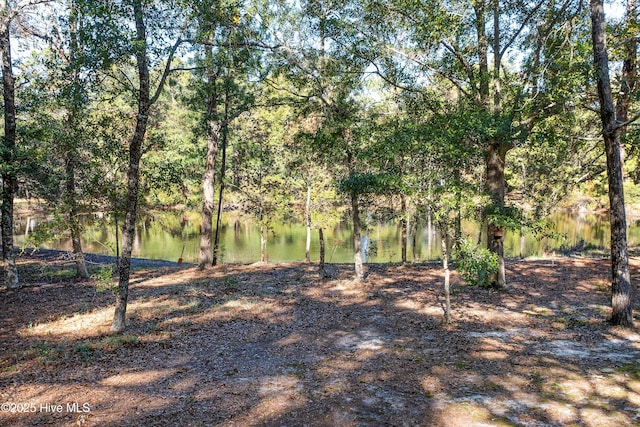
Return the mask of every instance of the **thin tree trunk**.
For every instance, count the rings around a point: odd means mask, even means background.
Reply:
[[[632,304],[632,290],[628,260],[623,180],[620,152],[620,136],[621,128],[617,123],[609,75],[609,64],[606,46],[606,37],[604,13],[602,0],[590,0],[590,7],[592,26],[592,37],[600,106],[600,111],[607,164],[609,191],[611,239],[612,302],[612,316],[610,320],[611,324],[629,327],[633,327]]]
[[[522,215],[524,220],[524,216],[526,201],[526,168],[524,162],[521,164],[522,174],[522,185],[521,189],[522,203]],[[519,254],[521,259],[524,258],[525,250],[525,231],[523,222],[521,222],[520,229],[520,249]]]
[[[69,225],[72,243],[72,247],[76,268],[76,277],[89,280],[89,276],[84,258],[81,241],[81,229],[78,214],[75,174],[78,152],[77,147],[80,137],[75,131],[79,108],[81,104],[79,67],[77,63],[77,57],[79,50],[78,27],[78,17],[75,2],[71,0],[69,4],[69,28],[70,32],[69,61],[73,71],[73,80],[71,106],[67,118],[67,127],[69,131],[71,140],[65,142],[66,162],[65,174],[66,184],[66,201],[69,212]]]
[[[445,271],[444,285],[445,307],[444,306],[445,323],[450,325],[451,321],[451,313],[450,290],[450,281],[449,258],[449,243],[450,239],[448,231],[446,227],[441,228],[442,236],[442,258],[444,273]]]
[[[151,104],[150,99],[149,72],[146,51],[146,30],[143,18],[142,2],[137,0],[133,2],[136,29],[136,40],[139,44],[136,53],[136,59],[138,70],[139,83],[138,100],[138,110],[135,130],[129,146],[129,161],[127,175],[127,195],[125,206],[126,210],[121,259],[119,265],[119,281],[116,296],[116,305],[111,330],[117,332],[124,331],[126,324],[126,313],[133,242],[135,235],[135,227],[137,212],[139,185],[139,169],[142,152],[142,145],[145,137]]]
[[[216,216],[216,224],[214,241],[213,254],[211,265],[216,266],[220,260],[220,245],[221,223],[222,207],[224,191],[224,182],[221,180],[219,188],[218,201],[217,211]]]
[[[487,0],[475,0],[473,5],[476,17],[476,26],[478,49],[479,71],[479,88],[478,92],[480,96],[480,104],[487,108],[489,107],[489,78],[487,52],[488,43],[486,34],[485,1]]]
[[[628,114],[637,79],[636,69],[637,53],[637,43],[633,38],[625,43],[625,48],[626,52],[622,70],[621,80],[621,84],[616,107],[616,117],[618,121],[623,123],[628,120]],[[636,10],[636,0],[627,0],[626,15],[626,20],[627,28],[634,29],[637,27]],[[625,158],[625,148],[621,140],[620,151],[621,162],[624,166]],[[621,139],[624,139],[627,130],[625,126],[621,128]],[[623,167],[623,179],[626,179]]]
[[[1,18],[0,53],[2,57],[2,73],[4,108],[4,130],[3,151],[2,158],[4,165],[2,169],[2,204],[1,208],[2,216],[1,220],[3,279],[4,286],[8,288],[19,288],[20,286],[14,250],[13,231],[13,221],[14,199],[17,188],[17,179],[13,169],[15,158],[16,130],[15,87],[11,56],[9,11],[7,1],[1,0],[0,5]]]
[[[265,234],[265,227],[262,225],[260,225],[260,262],[264,263],[267,260],[266,251],[267,240]]]
[[[413,260],[415,263],[418,259],[417,247],[418,235],[419,223],[418,214],[414,212],[414,216],[412,226],[412,230],[413,232],[411,233],[413,237],[412,244],[412,250]]]
[[[427,248],[428,252],[427,259],[431,261],[431,257],[433,246],[433,228],[432,215],[430,209],[427,214]]]
[[[81,228],[79,223],[76,197],[75,190],[75,155],[71,149],[68,153],[66,168],[66,189],[67,203],[69,211],[68,214],[73,253],[76,267],[76,277],[88,280],[89,276],[84,258],[81,241]]]
[[[364,277],[362,256],[361,249],[361,228],[359,210],[358,196],[356,192],[352,190],[351,194],[352,214],[353,226],[354,248],[354,255],[355,277],[355,281],[362,281]]]
[[[460,188],[455,189],[455,218],[454,241],[456,245],[462,238],[462,214],[461,210],[462,200],[462,192]],[[461,175],[460,170],[455,170],[455,180],[458,187],[460,186],[461,179]]]
[[[305,205],[305,212],[306,234],[305,259],[307,263],[310,263],[310,257],[311,235],[311,187],[309,184],[307,187],[307,193]]]
[[[407,218],[407,210],[406,197],[403,193],[401,196],[401,219],[400,223],[401,229],[401,256],[402,264],[407,264],[407,235],[408,237],[407,229],[408,225]]]
[[[114,218],[115,237],[116,255],[116,267],[119,268],[120,260],[120,246],[119,227],[118,214],[116,209],[114,209],[114,214],[113,212]]]
[[[216,224],[214,245],[212,265],[217,265],[220,258],[220,244],[221,224],[222,208],[225,185],[226,165],[227,139],[226,126],[222,135],[222,148],[221,171],[218,200],[216,219]]]
[[[319,265],[319,271],[321,278],[325,278],[326,276],[325,265],[325,243],[323,229],[321,226],[319,229],[318,227],[319,245],[319,253],[320,251],[319,258],[320,256]]]

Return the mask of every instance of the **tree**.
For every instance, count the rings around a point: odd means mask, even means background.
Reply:
[[[241,17],[241,4],[234,2],[228,3],[215,1],[196,3],[194,12],[198,19],[198,34],[196,42],[203,53],[203,58],[198,62],[202,65],[203,79],[200,89],[205,101],[205,113],[203,118],[204,132],[207,143],[206,161],[202,179],[203,196],[201,233],[199,259],[199,268],[203,269],[209,265],[215,265],[218,259],[217,242],[212,246],[212,228],[214,201],[216,163],[221,141],[226,141],[228,129],[231,122],[250,107],[254,98],[248,94],[248,89],[237,82],[239,76],[247,75],[255,61],[251,47],[257,45],[256,41],[252,40],[256,35],[251,29],[249,20]],[[221,208],[224,185],[224,172],[221,172],[220,187],[218,202],[218,213]],[[223,164],[221,171],[226,169],[226,152],[223,147]],[[219,213],[215,234],[218,237]]]
[[[260,239],[260,262],[268,262],[267,244],[269,235],[273,230],[274,222],[287,222],[291,216],[291,195],[286,166],[288,162],[288,154],[283,143],[287,138],[284,124],[289,110],[284,105],[277,108],[271,107],[257,108],[244,114],[241,122],[235,123],[229,136],[234,140],[233,149],[244,160],[233,169],[234,179],[238,185],[235,190],[239,192],[242,203],[258,223]]]
[[[331,1],[311,0],[302,3],[300,9],[287,8],[286,25],[297,24],[282,29],[282,34],[295,33],[297,37],[279,41],[282,46],[278,51],[280,64],[278,75],[286,77],[294,88],[282,88],[301,104],[299,111],[300,116],[314,116],[320,119],[311,142],[313,149],[322,154],[323,160],[335,169],[339,169],[350,203],[353,226],[355,280],[360,281],[364,275],[361,247],[360,195],[358,188],[351,186],[361,174],[359,160],[362,156],[362,143],[365,139],[358,129],[360,125],[359,106],[353,96],[361,87],[361,78],[367,62],[352,52],[361,45],[360,33],[350,24],[362,13],[357,2],[335,3]]]
[[[600,107],[600,114],[607,164],[607,173],[609,190],[611,241],[612,303],[612,315],[610,320],[611,324],[629,327],[633,327],[631,296],[632,291],[631,287],[627,245],[626,224],[620,138],[623,128],[628,122],[621,122],[617,120],[609,74],[609,62],[606,44],[606,34],[603,0],[590,0],[594,61]]]
[[[119,264],[119,281],[116,293],[116,305],[111,329],[117,332],[124,331],[131,267],[131,257],[136,224],[140,185],[140,163],[142,155],[149,147],[144,146],[152,108],[160,96],[171,70],[172,59],[184,40],[181,36],[183,25],[181,11],[174,2],[133,0],[129,2],[83,2],[88,17],[85,29],[87,36],[92,38],[88,41],[95,53],[94,60],[103,63],[107,71],[113,71],[108,75],[121,85],[121,89],[127,91],[132,95],[131,100],[136,109],[135,127],[129,141],[127,170],[126,174],[127,194],[124,205],[125,211],[125,220],[123,234],[122,253]],[[132,57],[136,70],[135,76],[129,76],[121,67],[128,63]],[[155,64],[161,69],[156,74],[153,68]]]
[[[0,53],[2,64],[3,97],[4,103],[4,135],[2,149],[2,158],[3,162],[2,173],[2,218],[1,222],[2,240],[3,284],[8,288],[15,288],[20,287],[15,257],[13,249],[13,216],[14,196],[17,189],[15,156],[16,136],[15,81],[13,71],[13,65],[11,57],[11,36],[10,32],[12,11],[8,8],[8,0],[1,0],[0,5]]]
[[[485,170],[484,176],[485,188],[491,199],[487,214],[487,246],[499,255],[500,263],[494,281],[496,287],[506,286],[503,253],[504,225],[498,219],[504,215],[506,190],[505,169],[508,153],[517,145],[525,142],[531,126],[540,118],[564,111],[564,99],[539,96],[541,92],[548,93],[555,88],[544,79],[547,66],[569,45],[565,44],[555,45],[555,39],[565,37],[570,41],[574,17],[580,12],[579,3],[570,0],[560,3],[544,0],[527,3],[493,0],[476,0],[455,4],[447,1],[409,2],[402,0],[372,2],[368,21],[380,40],[366,54],[386,81],[399,81],[405,89],[416,90],[423,86],[440,88],[442,98],[462,101],[482,122],[481,133]],[[513,58],[516,52],[525,60],[518,64]],[[545,48],[550,44],[555,47],[550,56]],[[389,77],[398,75],[404,78],[399,80]]]

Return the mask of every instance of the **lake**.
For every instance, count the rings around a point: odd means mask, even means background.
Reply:
[[[132,256],[137,257],[175,261],[182,257],[185,262],[197,262],[199,249],[200,214],[196,212],[153,212],[146,215],[137,228]],[[558,213],[549,218],[555,235],[551,237],[541,237],[526,232],[522,243],[519,231],[507,232],[505,239],[505,256],[510,257],[520,256],[521,248],[524,256],[542,256],[574,247],[583,243],[592,247],[608,249],[610,234],[607,216],[587,214]],[[260,260],[260,240],[259,227],[250,216],[235,211],[223,214],[221,238],[222,261],[228,263],[251,263]],[[401,232],[397,224],[392,223],[368,224],[363,236],[363,248],[367,249],[365,256],[366,262],[378,263],[397,262],[401,261]],[[306,229],[303,224],[297,223],[275,225],[268,236],[267,254],[270,262],[303,261],[305,256]],[[87,252],[109,255],[115,254],[115,229],[112,216],[90,215],[84,219],[83,249]],[[332,263],[347,263],[353,260],[352,232],[349,224],[342,223],[332,229],[325,230],[326,250],[326,261]],[[441,252],[440,234],[421,223],[415,238],[415,257],[412,250],[413,236],[409,244],[408,260],[424,261],[439,259]],[[17,217],[15,221],[15,241],[17,246],[23,246],[28,234],[46,225],[47,217]],[[640,224],[630,221],[628,232],[630,247],[640,243]],[[43,245],[42,248],[71,250],[70,238],[62,238]],[[311,249],[311,259],[316,262],[319,257],[318,231],[313,230]],[[478,226],[471,222],[464,222],[463,231],[477,240]]]

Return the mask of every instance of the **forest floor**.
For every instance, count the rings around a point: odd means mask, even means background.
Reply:
[[[369,265],[365,283],[352,283],[350,265],[329,265],[331,278],[320,281],[314,264],[225,265],[202,272],[188,265],[140,265],[132,277],[126,334],[114,334],[109,331],[114,298],[101,281],[76,281],[67,256],[24,254],[18,260],[23,289],[0,291],[0,425],[5,426],[422,426],[640,426],[640,336],[636,331],[609,327],[608,260],[577,257],[508,261],[507,272],[511,287],[505,292],[462,286],[454,274],[453,325],[442,325],[442,271],[435,265]],[[631,258],[634,284],[640,280],[640,258]]]

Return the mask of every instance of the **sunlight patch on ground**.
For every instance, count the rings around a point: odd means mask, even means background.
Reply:
[[[626,340],[612,339],[610,340],[605,340],[594,346],[588,346],[578,342],[567,340],[555,340],[547,342],[543,348],[539,352],[539,353],[565,357],[584,359],[592,358],[601,359],[606,359],[617,362],[628,362],[640,358],[640,349],[637,343],[632,343]]]
[[[262,378],[258,387],[258,394],[263,397],[265,396],[276,395],[284,392],[301,391],[303,390],[303,386],[295,376],[285,375],[280,376],[275,376]]]
[[[177,371],[174,369],[166,369],[162,370],[148,370],[140,372],[134,372],[119,374],[117,374],[103,379],[98,383],[105,386],[123,386],[127,387],[144,385],[162,380],[164,378],[172,377]]]
[[[598,408],[588,407],[580,410],[580,419],[587,427],[612,427],[629,426],[634,425],[632,420],[624,414],[618,413],[614,413]]]
[[[113,308],[110,307],[95,311],[84,313],[78,313],[70,317],[60,319],[20,329],[18,333],[22,338],[31,337],[48,337],[59,336],[68,337],[69,335],[85,337],[95,337],[103,335],[107,332],[113,318]]]
[[[340,331],[335,333],[336,337],[335,346],[347,350],[379,350],[384,348],[386,338],[376,331],[371,329],[364,329],[354,333]]]
[[[423,307],[421,303],[415,300],[409,299],[404,299],[396,302],[395,305],[398,308],[402,309],[406,309],[418,312],[422,311],[422,307]]]

